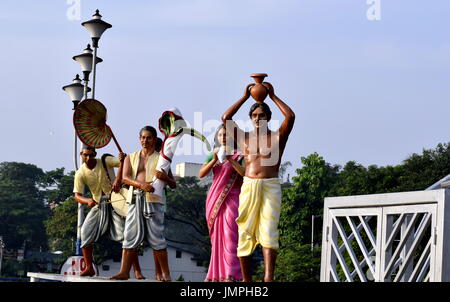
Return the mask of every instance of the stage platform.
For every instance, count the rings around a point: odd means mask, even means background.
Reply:
[[[41,279],[46,280],[50,280],[64,282],[161,282],[159,281],[150,279],[138,280],[134,279],[124,280],[111,280],[107,277],[93,276],[95,277],[85,277],[70,275],[53,274],[47,273],[40,273],[28,272],[26,276],[30,277],[30,282],[40,282]]]

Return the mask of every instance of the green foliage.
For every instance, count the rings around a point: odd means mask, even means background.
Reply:
[[[42,170],[34,165],[14,162],[1,162],[0,167],[0,234],[7,245],[8,249],[17,249],[24,246],[37,249],[42,248],[47,249],[47,241],[43,221],[49,216],[49,210],[44,203],[42,194],[38,186],[44,174]]]
[[[72,196],[65,201],[60,203],[53,211],[50,218],[45,222],[46,232],[48,236],[51,250],[56,251],[62,251],[65,258],[74,255],[77,232],[77,213],[78,205]]]
[[[376,165],[372,165],[367,168],[353,161],[349,161],[338,174],[336,183],[334,185],[330,190],[328,194],[331,196],[343,196],[380,193],[397,192],[400,185],[400,177],[404,172],[404,167],[400,165],[396,166],[377,167]]]
[[[277,261],[277,269],[275,272],[275,280],[287,282],[315,282],[319,280],[320,276],[320,248],[316,247],[311,252],[311,246],[308,244],[301,244],[297,243],[285,247],[279,251],[279,255]]]
[[[73,170],[68,174],[64,174],[64,168],[60,168],[58,169],[52,170],[45,173],[41,181],[41,186],[47,188],[44,192],[45,199],[49,202],[54,202],[59,203],[65,201],[69,197],[73,195],[73,188],[74,176],[75,172]]]
[[[23,262],[20,262],[15,259],[3,259],[1,276],[15,277],[19,277],[19,272],[24,271],[24,266]]]
[[[320,257],[319,253],[311,253],[310,248],[312,226],[311,221],[311,215],[320,216],[323,208],[323,201],[330,189],[337,180],[338,166],[332,166],[316,153],[314,153],[306,157],[302,157],[301,160],[303,167],[296,170],[297,176],[292,178],[293,182],[292,186],[283,189],[283,193],[279,225],[280,239],[280,248],[277,263],[277,268],[283,268],[276,271],[276,280],[283,281],[310,281],[317,280],[317,266],[320,262]],[[320,229],[320,224],[316,222],[316,229]],[[317,243],[318,237],[314,236]]]
[[[400,178],[400,185],[397,191],[406,191],[423,190],[450,173],[450,146],[449,142],[444,144],[438,144],[435,149],[424,149],[421,155],[413,154],[404,161],[403,162],[404,173]]]
[[[372,165],[367,168],[353,161],[349,161],[343,168],[332,166],[316,153],[301,159],[303,167],[296,170],[297,176],[293,178],[293,185],[283,188],[283,200],[281,210],[279,227],[280,231],[280,248],[277,263],[276,278],[280,281],[307,281],[318,280],[317,272],[320,261],[318,252],[311,255],[309,243],[311,239],[311,215],[320,218],[323,206],[324,198],[328,196],[342,196],[406,191],[423,190],[450,173],[450,144],[439,144],[434,150],[424,150],[421,155],[413,154],[399,165],[382,167]],[[321,230],[322,220],[317,218],[313,241],[320,244],[322,235]]]
[[[331,187],[335,183],[338,170],[338,166],[332,166],[324,161],[316,152],[306,157],[302,157],[301,160],[303,164],[302,168],[296,170],[297,176],[293,177],[293,185],[289,187],[284,188],[283,193],[279,226],[281,243],[288,245],[298,241],[305,244],[311,241],[311,215],[321,215],[323,206],[323,201]]]

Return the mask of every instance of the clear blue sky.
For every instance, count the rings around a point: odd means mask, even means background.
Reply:
[[[178,107],[187,121],[193,122],[195,112],[201,112],[203,120],[219,119],[225,110],[242,95],[244,87],[252,81],[249,75],[255,72],[265,72],[279,97],[292,107],[297,117],[283,160],[290,160],[296,168],[300,166],[300,157],[316,151],[331,163],[340,165],[352,159],[365,165],[398,164],[413,152],[420,153],[423,148],[434,148],[438,143],[449,141],[450,81],[450,0],[381,0],[381,20],[369,21],[366,14],[370,6],[363,0],[200,0],[112,1],[81,0],[81,20],[69,20],[67,13],[73,5],[71,1],[2,0],[0,4],[1,72],[0,161],[18,161],[32,163],[46,170],[62,167],[73,170],[73,147],[72,104],[61,87],[69,83],[80,70],[72,56],[81,53],[90,39],[80,22],[89,20],[96,9],[100,9],[103,19],[114,26],[102,36],[98,55],[105,60],[98,67],[96,96],[108,109],[108,121],[126,153],[139,149],[137,133],[142,126],[149,124],[155,126],[161,113],[172,105]],[[185,161],[202,162],[204,155],[189,156],[179,155],[173,162]],[[252,101],[248,101],[235,118],[245,120]],[[272,101],[267,99],[274,112],[273,119],[281,120],[282,116]],[[112,144],[99,152],[117,153]],[[199,129],[210,135],[211,129]]]

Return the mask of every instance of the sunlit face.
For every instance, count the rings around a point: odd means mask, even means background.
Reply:
[[[142,147],[145,148],[149,148],[156,145],[156,139],[150,131],[144,130],[143,130],[140,135],[140,142]]]
[[[87,149],[83,149],[81,153],[80,152],[83,163],[89,164],[88,163],[90,160],[91,162],[94,160],[95,160],[96,152],[92,150]]]
[[[261,107],[257,107],[251,114],[251,118],[253,125],[257,128],[259,128],[261,123],[259,122],[262,121],[268,121],[268,118],[265,112],[263,111]]]
[[[217,139],[219,143],[223,146],[226,145],[226,130],[223,128],[222,128],[218,131],[217,135]]]

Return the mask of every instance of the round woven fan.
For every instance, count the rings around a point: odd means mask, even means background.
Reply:
[[[110,141],[112,137],[121,153],[121,148],[117,142],[111,129],[106,123],[107,113],[106,107],[100,102],[94,99],[84,99],[76,108],[74,112],[73,121],[76,132],[80,140],[85,144],[96,149],[106,146]]]

